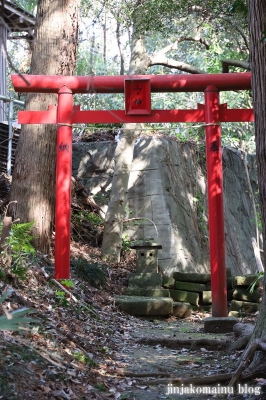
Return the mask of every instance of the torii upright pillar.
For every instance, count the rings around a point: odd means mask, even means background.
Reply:
[[[73,95],[71,90],[66,86],[62,86],[58,92],[57,121],[57,134],[56,157],[56,197],[55,220],[55,279],[69,278],[70,274],[70,235],[71,201],[71,185],[72,163],[72,127],[71,120],[73,112]]]
[[[210,263],[211,271],[212,305],[212,317],[224,317],[228,315],[227,306],[227,284],[226,275],[225,252],[224,214],[223,195],[223,182],[222,159],[221,134],[220,109],[219,102],[219,91],[215,86],[211,85],[205,89],[205,111],[206,133],[206,149],[207,171],[208,197],[209,233]]]

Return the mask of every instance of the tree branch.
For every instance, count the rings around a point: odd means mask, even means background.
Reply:
[[[239,33],[243,39],[243,40],[248,51],[249,51],[249,42],[247,37],[241,28],[236,24],[234,24],[234,29],[239,32]],[[222,16],[220,16],[221,19],[225,21],[231,25],[232,25],[232,20],[229,18]]]
[[[169,59],[166,57],[157,53],[155,55],[151,56],[150,57],[150,61],[149,66],[158,65],[166,66],[167,67],[176,69],[192,74],[206,74],[206,71],[200,70],[193,66],[189,64],[172,59]]]
[[[198,42],[202,44],[206,47],[207,50],[209,50],[209,44],[202,38],[198,36],[194,36],[196,37],[181,37],[174,42],[167,46],[166,46],[153,55],[154,56],[164,55],[170,51],[175,50],[177,50],[178,44],[185,41],[191,41]]]
[[[242,68],[248,70],[250,70],[250,64],[247,62],[238,60],[226,59],[222,61],[222,73],[228,73],[229,71],[229,67],[232,66]]]

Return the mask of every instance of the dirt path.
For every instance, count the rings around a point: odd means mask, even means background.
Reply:
[[[204,333],[203,326],[203,321],[199,318],[192,321],[173,320],[171,321],[160,320],[149,321],[142,319],[132,318],[129,322],[119,340],[124,339],[123,345],[121,345],[113,356],[114,361],[113,368],[117,368],[119,372],[124,371],[125,375],[131,375],[121,381],[122,392],[119,392],[119,384],[113,398],[143,400],[168,399],[168,400],[178,397],[172,393],[176,389],[171,389],[167,382],[172,378],[181,378],[186,377],[219,374],[232,372],[237,364],[241,352],[237,352],[233,354],[229,354],[224,351],[211,351],[203,347],[192,350],[184,347],[173,349],[163,347],[159,344],[153,346],[137,343],[138,340],[144,337],[173,338],[200,338],[204,337],[231,340],[233,335],[213,335]],[[182,397],[186,399],[206,398],[217,398],[213,396],[186,393]],[[219,398],[227,398],[220,395]],[[140,377],[142,374],[147,376]]]
[[[125,375],[131,375],[121,380],[120,386],[124,390],[120,392],[118,385],[114,398],[120,399],[149,400],[166,399],[170,400],[180,397],[187,400],[196,398],[209,399],[217,398],[222,399],[228,398],[231,389],[226,388],[227,383],[217,383],[212,386],[208,384],[203,387],[183,385],[183,394],[177,394],[173,391],[181,389],[171,387],[168,383],[171,378],[186,378],[207,375],[225,374],[233,372],[238,363],[241,352],[237,351],[230,355],[224,350],[209,350],[203,347],[192,350],[183,347],[176,349],[170,349],[159,345],[149,346],[136,342],[144,337],[173,338],[200,338],[205,337],[218,339],[233,340],[233,335],[205,334],[203,327],[203,320],[198,318],[191,321],[174,320],[170,321],[160,320],[148,321],[143,319],[131,318],[123,333],[124,342],[114,355],[115,365],[119,372],[124,371]],[[265,399],[266,395],[258,383],[250,381],[246,386],[242,385],[235,389],[231,399]],[[212,390],[211,394],[204,394],[204,390]],[[192,393],[197,389],[198,393]],[[221,394],[228,390],[227,394]]]

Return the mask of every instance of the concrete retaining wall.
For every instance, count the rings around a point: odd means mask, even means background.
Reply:
[[[159,266],[165,274],[170,275],[173,271],[194,272],[202,273],[209,272],[209,261],[207,215],[205,158],[205,151],[193,143],[181,143],[167,138],[153,138],[149,137],[140,140],[135,147],[133,163],[129,181],[128,200],[128,218],[143,217],[151,219],[156,225],[158,232],[158,239],[153,225],[147,220],[133,224],[133,222],[125,225],[124,233],[133,239],[140,238],[153,238],[162,244],[163,248],[159,252]],[[227,267],[231,269],[233,275],[253,273],[257,270],[251,241],[251,237],[256,235],[254,210],[253,203],[254,199],[250,187],[255,194],[257,189],[255,156],[251,155],[247,158],[248,164],[246,168],[243,152],[224,147],[223,152],[224,174],[225,231],[226,237],[226,259]],[[102,205],[107,204],[111,186],[114,163],[115,141],[106,142],[76,143],[73,147],[73,175],[81,180],[90,192],[95,195],[96,201]]]

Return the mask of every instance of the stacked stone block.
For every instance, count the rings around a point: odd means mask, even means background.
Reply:
[[[202,273],[192,273],[174,272],[172,278],[163,278],[163,287],[168,287],[170,290],[170,295],[174,301],[179,302],[183,302],[191,304],[193,308],[197,308],[203,305],[209,306],[211,303],[210,278],[210,274]]]
[[[212,298],[211,285],[211,275],[207,273],[191,273],[175,272],[172,277],[163,277],[162,286],[170,290],[170,295],[175,302],[183,302],[190,303],[193,309],[202,309],[206,311],[211,311]],[[256,277],[256,275],[241,276],[233,277],[232,278],[230,270],[227,270],[227,285],[228,301],[231,301],[230,316],[239,316],[240,313],[245,314],[255,312],[259,310],[260,302],[260,295],[259,282],[257,282],[254,292],[250,294],[250,288]]]
[[[258,280],[252,293],[250,292],[250,288],[256,278],[256,275],[248,275],[246,276],[236,276],[234,279],[234,287],[232,293],[232,299],[230,307],[230,311],[229,315],[235,316],[239,316],[259,311],[261,298],[261,281]]]

